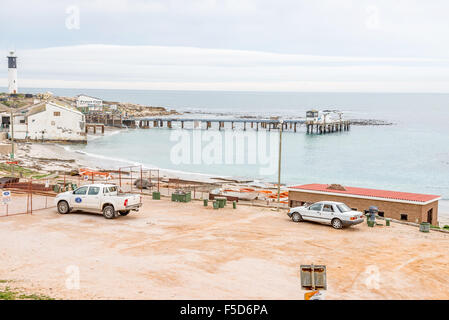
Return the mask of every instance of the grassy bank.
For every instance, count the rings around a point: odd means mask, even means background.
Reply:
[[[17,289],[13,289],[8,286],[3,287],[5,288],[0,288],[0,300],[54,300],[54,299],[45,295],[37,294],[30,294],[17,291]],[[0,280],[0,284],[6,284],[11,282],[12,281],[4,280]]]

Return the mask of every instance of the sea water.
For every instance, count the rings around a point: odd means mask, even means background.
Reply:
[[[296,133],[289,131],[283,132],[281,183],[290,184],[317,183],[337,183],[345,185],[437,194],[449,199],[449,94],[337,93],[226,92],[120,90],[40,89],[27,89],[28,92],[50,91],[58,95],[72,96],[82,93],[113,101],[130,102],[156,106],[162,106],[184,112],[195,113],[188,116],[226,117],[255,116],[279,116],[285,118],[304,117],[306,109],[338,109],[344,111],[347,118],[381,120],[394,123],[388,126],[351,126],[350,131],[321,135],[307,135],[303,127]],[[71,147],[84,152],[159,168],[268,181],[277,182],[277,170],[270,175],[261,175],[258,164],[235,164],[173,163],[172,151],[177,142],[173,140],[173,130],[165,128],[155,129],[133,129],[89,141],[88,145]],[[278,136],[278,131],[269,133]],[[249,152],[246,144],[245,153]],[[226,134],[220,130],[219,135]]]

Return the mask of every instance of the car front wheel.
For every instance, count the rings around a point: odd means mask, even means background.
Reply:
[[[113,219],[115,216],[115,211],[113,206],[111,205],[106,205],[103,209],[103,216],[107,219]]]
[[[70,212],[70,208],[67,202],[68,201],[62,201],[58,202],[57,208],[59,213],[62,214],[66,214]]]
[[[340,219],[334,218],[336,219],[333,219],[331,223],[333,228],[337,229],[341,229],[343,226],[343,225]]]
[[[294,212],[292,215],[292,220],[295,222],[301,222],[303,220],[301,215],[297,212]]]

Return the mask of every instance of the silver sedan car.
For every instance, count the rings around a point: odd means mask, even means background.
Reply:
[[[330,225],[334,228],[338,229],[362,223],[364,220],[364,216],[362,212],[352,210],[352,209],[342,202],[326,201],[321,201],[310,205],[291,208],[287,214],[294,222],[307,221],[312,221]]]

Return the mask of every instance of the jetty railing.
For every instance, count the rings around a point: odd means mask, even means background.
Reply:
[[[236,118],[225,119],[215,118],[191,118],[148,117],[144,118],[130,118],[122,120],[122,125],[131,128],[136,128],[147,129],[156,128],[200,129],[207,130],[215,128],[219,130],[231,129],[232,130],[239,129],[245,131],[250,129],[257,131],[263,129],[268,131],[281,129],[285,131],[297,132],[302,126],[305,126],[307,134],[323,134],[335,132],[346,131],[350,129],[350,120],[336,119],[331,119],[324,121],[305,119],[269,119],[247,118],[242,119]]]

